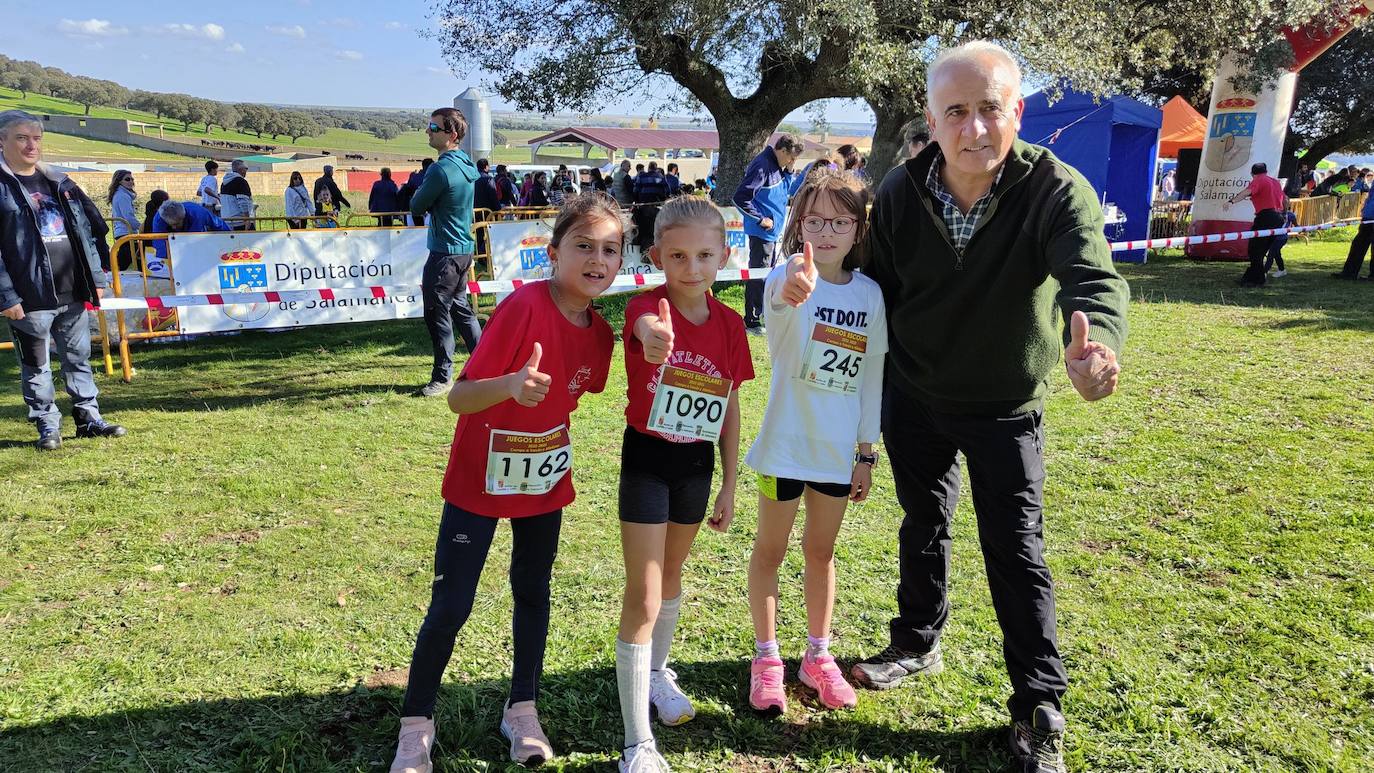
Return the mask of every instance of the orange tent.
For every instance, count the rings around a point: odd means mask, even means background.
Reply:
[[[1190,148],[1201,149],[1206,135],[1207,119],[1180,96],[1174,96],[1162,107],[1163,122],[1160,130],[1158,156],[1162,158],[1176,158],[1180,149]]]

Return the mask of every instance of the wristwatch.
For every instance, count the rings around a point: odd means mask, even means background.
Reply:
[[[879,455],[876,451],[871,454],[865,454],[858,452],[855,453],[854,459],[855,463],[865,463],[871,466],[876,466],[879,459]]]

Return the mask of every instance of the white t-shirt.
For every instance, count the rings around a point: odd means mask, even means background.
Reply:
[[[744,462],[757,472],[770,476],[814,482],[848,484],[851,480],[855,449],[858,443],[875,443],[879,440],[884,358],[889,347],[884,302],[879,286],[870,278],[855,272],[848,284],[835,285],[818,278],[816,289],[806,303],[795,309],[781,300],[779,294],[788,268],[784,261],[771,271],[765,281],[764,318],[772,361],[770,393],[761,429]]]
[[[206,207],[212,209],[219,204],[218,189],[218,181],[215,175],[207,174],[202,177],[198,186],[197,191],[200,195],[201,204]],[[216,195],[208,195],[204,192],[207,188]]]

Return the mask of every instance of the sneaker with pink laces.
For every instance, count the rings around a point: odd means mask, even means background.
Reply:
[[[534,701],[522,701],[514,704],[505,709],[500,725],[500,731],[505,738],[510,741],[510,758],[521,765],[536,766],[548,761],[553,755],[551,746],[540,725]]]
[[[749,701],[752,709],[769,716],[778,716],[786,711],[786,698],[783,686],[784,676],[784,666],[782,660],[776,657],[756,657],[751,664],[751,672]]]
[[[396,753],[389,773],[432,773],[431,752],[435,737],[435,725],[432,719],[424,717],[402,717]]]
[[[817,691],[821,705],[829,709],[853,708],[857,703],[857,697],[854,690],[844,678],[843,674],[836,664],[832,655],[824,654],[813,659],[807,652],[803,655],[799,672],[799,680],[805,685]]]

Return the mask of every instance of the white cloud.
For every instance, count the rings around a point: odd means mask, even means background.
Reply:
[[[433,66],[426,66],[425,70],[431,73],[439,75],[450,75],[451,73],[450,69]]]
[[[74,20],[63,18],[58,24],[59,31],[72,35],[104,37],[128,34],[128,27],[115,27],[111,21],[93,18],[85,20]]]
[[[167,23],[156,30],[170,34],[187,37],[200,37],[212,40],[221,40],[224,36],[224,29],[220,24],[208,23],[199,26],[184,23]]]
[[[236,42],[225,48],[226,53],[241,54],[246,51],[245,47],[240,43]]]
[[[325,26],[352,29],[358,28],[361,26],[358,21],[350,17],[335,17],[322,21],[321,24]]]
[[[396,21],[389,21],[384,25],[386,29],[393,30],[399,30],[408,29],[409,25]]]
[[[339,50],[335,52],[338,59],[353,61],[359,61],[364,58],[361,52],[354,50]]]
[[[281,26],[274,26],[270,25],[265,28],[269,33],[300,39],[306,38],[306,31],[301,25]]]

